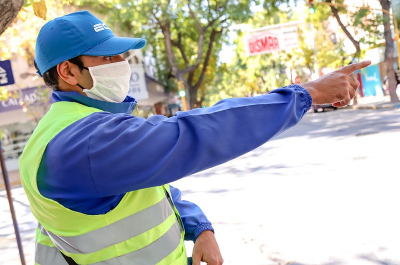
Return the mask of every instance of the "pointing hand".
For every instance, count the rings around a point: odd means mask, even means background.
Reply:
[[[350,76],[353,72],[361,69],[370,65],[371,64],[370,60],[357,63],[353,64],[343,67],[340,69],[325,75],[318,79],[307,83],[301,84],[310,94],[313,100],[313,104],[327,104],[332,103],[336,107],[342,107],[348,105],[354,96],[359,85],[359,82]]]

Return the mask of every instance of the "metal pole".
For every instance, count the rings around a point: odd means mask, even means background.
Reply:
[[[187,111],[188,110],[187,106],[186,97],[186,91],[185,87],[184,82],[183,80],[179,81],[178,82],[178,86],[179,92],[184,91],[184,95],[182,96],[181,97],[183,111]]]
[[[19,252],[21,263],[22,265],[26,265],[20,236],[16,217],[12,199],[10,185],[8,175],[5,164],[3,154],[1,143],[1,138],[0,141],[0,163],[3,177],[7,193],[7,196],[10,208],[10,212],[11,212],[14,229],[17,241]]]
[[[309,23],[309,24],[313,40],[312,38],[312,40],[314,63],[314,75],[313,79],[316,79],[320,77],[319,74],[317,60],[317,51],[316,47],[315,40],[314,28],[312,22]]]

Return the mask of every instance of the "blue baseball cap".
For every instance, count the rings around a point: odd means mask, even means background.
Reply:
[[[35,61],[38,69],[37,73],[41,76],[51,68],[62,62],[80,55],[99,56],[111,56],[121,54],[133,49],[140,49],[145,46],[146,40],[142,38],[134,38],[116,37],[106,24],[87,11],[79,11],[60,17],[54,19],[46,23],[41,29],[37,37],[35,53]]]

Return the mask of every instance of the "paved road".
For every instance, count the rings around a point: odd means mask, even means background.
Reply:
[[[371,110],[339,110],[325,113],[309,113],[299,125],[254,151],[240,158],[192,177],[181,180],[174,184],[182,189],[184,198],[198,203],[214,223],[217,238],[227,264],[336,264],[400,264],[400,216],[398,212],[400,200],[400,155],[400,110],[381,111]]]
[[[237,159],[217,167],[178,181],[174,185],[182,190],[184,198],[200,205],[214,225],[221,250],[227,264],[254,264],[259,265],[280,264],[303,265],[314,264],[323,265],[400,264],[400,217],[398,213],[400,198],[400,167],[400,110],[342,110],[323,113],[308,113],[300,124],[259,148]],[[0,192],[0,264],[19,264],[15,241],[10,220],[4,192]],[[14,189],[13,193],[24,240],[26,257],[32,263],[34,229],[36,225],[27,207],[27,202],[21,189]],[[192,244],[187,244],[189,254]]]

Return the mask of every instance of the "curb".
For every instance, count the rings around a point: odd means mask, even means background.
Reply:
[[[400,107],[400,103],[386,103],[382,104],[375,104],[357,105],[352,105],[347,107],[347,108],[355,110],[360,109],[375,109],[373,110],[382,109],[399,109]]]

